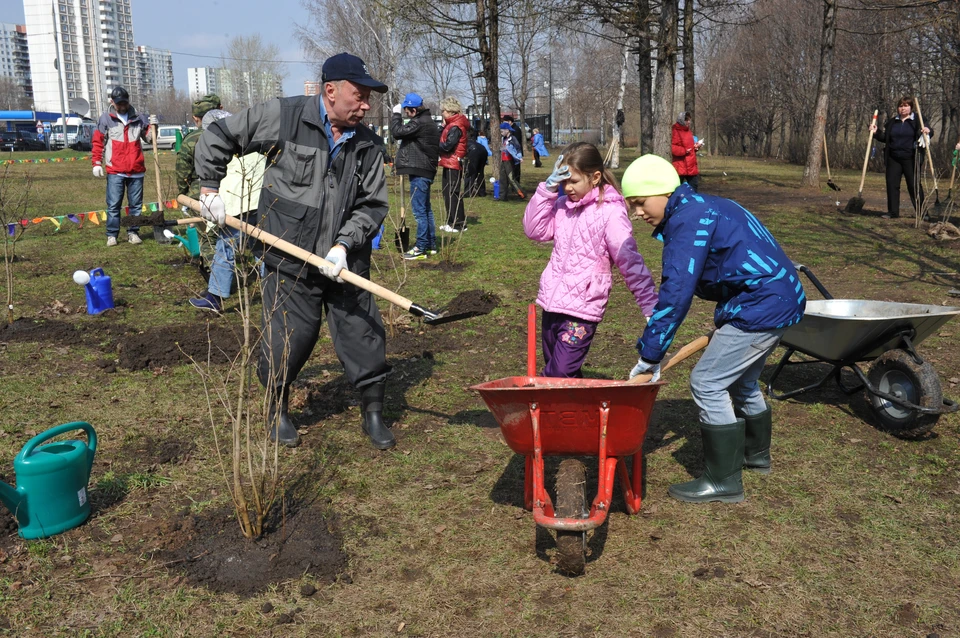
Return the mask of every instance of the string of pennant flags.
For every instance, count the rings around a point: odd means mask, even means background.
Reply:
[[[66,221],[78,224],[81,229],[86,220],[93,224],[99,226],[100,222],[107,222],[107,210],[100,210],[55,216],[45,216],[22,220],[7,224],[7,231],[9,236],[14,236],[18,227],[26,228],[29,224],[40,224],[44,222],[51,222],[55,227],[55,232],[59,232]],[[141,212],[153,213],[165,209],[177,209],[179,205],[175,200],[168,200],[161,203],[157,202],[144,203],[141,208]],[[121,214],[130,216],[130,206],[121,208]]]
[[[89,155],[78,157],[57,157],[49,158],[27,159],[7,159],[0,161],[0,166],[5,166],[17,164],[52,164],[88,160],[92,157]],[[158,151],[159,155],[175,154],[175,151]]]

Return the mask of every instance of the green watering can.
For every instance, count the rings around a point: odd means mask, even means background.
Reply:
[[[92,426],[85,422],[72,422],[55,427],[32,438],[14,459],[17,489],[0,481],[0,500],[17,518],[20,538],[29,539],[45,538],[73,528],[83,523],[90,516],[90,505],[87,493],[87,488],[97,443],[97,436]],[[45,441],[65,433],[81,429],[86,432],[88,441],[65,440],[39,446]]]

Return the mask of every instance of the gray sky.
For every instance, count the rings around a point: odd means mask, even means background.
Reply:
[[[187,67],[220,66],[220,53],[225,51],[228,40],[237,35],[249,36],[259,33],[265,45],[274,44],[279,48],[281,60],[296,62],[304,59],[298,40],[293,36],[295,24],[306,25],[307,14],[298,0],[131,0],[135,43],[172,51],[175,88],[187,91]],[[285,64],[286,77],[284,83],[285,96],[303,94],[303,82],[308,79],[315,79],[313,65],[305,63]],[[0,22],[24,24],[24,13],[22,0],[0,0]]]

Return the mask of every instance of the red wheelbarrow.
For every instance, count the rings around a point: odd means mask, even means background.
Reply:
[[[495,380],[474,386],[499,424],[505,440],[512,451],[525,456],[524,503],[527,510],[532,510],[536,524],[556,531],[558,569],[573,576],[583,574],[586,558],[586,532],[603,524],[610,509],[615,475],[619,474],[628,513],[635,514],[641,510],[642,447],[656,396],[663,382],[645,383],[591,379],[562,379],[535,376],[535,309],[532,305],[528,317],[528,375]],[[598,491],[588,512],[586,505],[585,466],[578,459],[566,459],[561,462],[556,479],[557,502],[555,506],[545,488],[544,456],[597,456],[599,460]],[[708,338],[702,337],[685,348],[691,354],[706,345]],[[679,351],[663,368],[684,358]]]

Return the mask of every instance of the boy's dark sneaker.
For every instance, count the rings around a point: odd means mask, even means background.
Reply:
[[[410,250],[404,253],[403,254],[403,259],[408,260],[422,260],[427,258],[427,252],[422,250],[417,247],[415,247]]]

